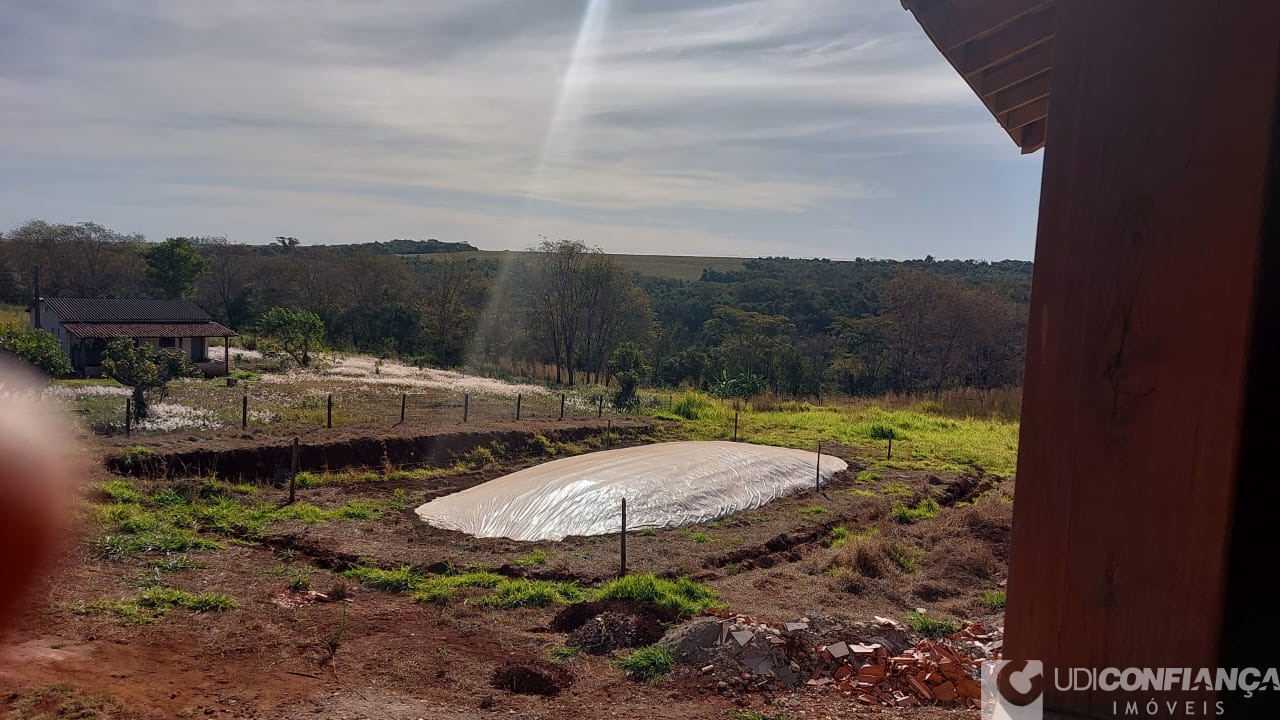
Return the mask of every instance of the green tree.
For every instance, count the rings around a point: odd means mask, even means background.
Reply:
[[[208,271],[210,263],[199,251],[191,239],[184,237],[175,237],[148,248],[144,252],[147,282],[153,293],[159,297],[167,299],[180,299],[189,297],[194,294],[196,281]]]
[[[259,332],[279,343],[281,349],[302,366],[307,366],[310,362],[310,350],[313,345],[319,345],[325,334],[325,324],[316,313],[296,307],[291,308],[275,307],[264,314],[259,324]]]
[[[630,341],[622,341],[608,356],[607,366],[609,373],[618,379],[619,386],[613,397],[613,403],[616,408],[626,409],[636,405],[638,388],[650,375],[652,370],[645,357],[645,352],[637,343]]]
[[[0,324],[0,350],[6,351],[39,369],[50,377],[64,377],[72,374],[73,368],[58,339],[48,331],[26,328],[14,323]]]
[[[196,377],[200,375],[199,369],[188,361],[181,352],[155,349],[148,345],[141,345],[129,338],[117,338],[108,342],[104,350],[102,363],[109,377],[124,385],[132,388],[134,415],[137,419],[146,419],[149,411],[148,391],[164,389],[171,380],[182,377]]]

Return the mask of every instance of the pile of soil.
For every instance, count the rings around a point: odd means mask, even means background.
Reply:
[[[550,624],[552,631],[569,633],[566,644],[592,654],[603,655],[619,649],[645,646],[655,643],[663,637],[667,625],[678,619],[675,611],[653,603],[633,601],[603,601],[579,603],[568,607],[559,612]]]
[[[571,684],[572,680],[571,676],[561,668],[544,663],[507,663],[497,669],[490,682],[492,687],[518,694],[549,696],[557,695]]]

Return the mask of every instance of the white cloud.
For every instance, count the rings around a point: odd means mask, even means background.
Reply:
[[[266,189],[325,199],[316,210],[326,219],[313,236],[326,242],[353,238],[337,233],[336,215],[367,216],[388,207],[426,229],[441,207],[453,207],[452,225],[477,236],[525,200],[555,205],[561,224],[612,233],[602,243],[633,243],[624,227],[689,227],[688,213],[702,213],[724,228],[751,216],[804,214],[847,203],[890,201],[903,194],[859,161],[934,152],[975,154],[1001,140],[966,86],[931,49],[906,12],[883,0],[760,0],[700,3],[591,0],[608,10],[575,66],[572,56],[582,4],[493,0],[463,3],[371,2],[195,2],[191,0],[117,0],[95,5],[30,0],[15,13],[15,43],[0,35],[0,63],[21,56],[30,66],[0,76],[0,179],[30,175],[73,200],[88,177],[114,177],[136,198],[180,194],[221,203],[228,188],[241,188],[226,221],[231,228],[255,226],[278,208],[262,207]],[[719,230],[692,244],[766,243]],[[0,220],[18,221],[28,216],[2,199]],[[103,201],[86,197],[70,213]],[[635,223],[636,212],[651,213],[651,222]]]

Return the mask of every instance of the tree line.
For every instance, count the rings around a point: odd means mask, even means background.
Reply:
[[[304,311],[320,324],[306,327],[326,344],[424,364],[533,376],[563,384],[628,382],[700,387],[724,394],[774,393],[789,395],[920,393],[959,387],[994,388],[1020,385],[1031,274],[1030,262],[935,261],[754,259],[735,272],[706,271],[696,280],[641,276],[628,271],[609,255],[578,241],[546,239],[526,252],[497,259],[456,252],[472,248],[464,244],[404,240],[356,245],[313,246],[285,235],[268,245],[240,245],[219,237],[170,238],[156,244],[91,223],[64,225],[32,220],[5,234],[0,242],[0,300],[23,303],[30,299],[32,270],[41,267],[44,296],[191,298],[240,333],[260,332]]]

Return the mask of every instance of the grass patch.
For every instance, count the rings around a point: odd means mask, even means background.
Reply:
[[[358,582],[364,586],[391,593],[401,593],[408,592],[421,580],[421,576],[411,566],[406,564],[391,570],[387,570],[372,566],[358,566],[343,572],[342,575]]]
[[[935,406],[922,403],[891,409],[870,401],[851,401],[835,406],[791,406],[784,403],[776,409],[762,410],[743,408],[739,414],[739,438],[750,442],[791,447],[812,447],[819,441],[832,441],[856,448],[870,456],[884,457],[886,440],[872,437],[876,427],[894,431],[894,465],[907,469],[958,471],[979,467],[996,474],[1010,476],[1015,470],[1019,426],[1017,422],[995,418],[951,417],[940,414]],[[677,418],[683,434],[691,439],[722,439],[732,436],[733,411],[729,405],[702,393],[690,392],[677,398],[669,411],[661,412],[665,418]]]
[[[425,602],[442,604],[452,600],[458,589],[465,588],[494,588],[504,580],[502,576],[489,572],[473,572],[464,574],[440,576],[422,579],[413,586],[413,599],[418,602]]]
[[[609,582],[600,587],[593,595],[594,601],[623,600],[652,602],[675,610],[682,616],[689,617],[699,614],[717,604],[718,599],[714,591],[688,578],[681,578],[675,581],[658,578],[651,574],[636,574],[623,577]]]
[[[886,542],[882,548],[885,556],[904,572],[911,573],[919,569],[923,554],[919,549],[912,546],[896,542]]]
[[[67,683],[60,683],[38,687],[23,693],[12,693],[12,720],[52,720],[56,719],[87,720],[103,717],[103,712],[113,715],[118,708],[118,702],[109,696],[84,692]]]
[[[159,586],[146,589],[132,598],[114,601],[106,600],[79,604],[70,609],[78,614],[106,613],[127,624],[147,624],[158,621],[173,609],[182,608],[197,612],[211,612],[228,610],[236,606],[235,600],[228,595],[220,593],[196,593],[164,586]]]
[[[817,505],[801,507],[798,512],[803,515],[812,517],[815,516],[823,515],[829,512],[828,507]]]
[[[561,645],[550,648],[548,652],[554,661],[562,663],[568,661],[578,654],[579,649],[575,647]]]
[[[515,559],[512,563],[520,567],[531,567],[543,565],[548,562],[550,555],[545,549],[539,548],[532,551],[528,554]]]
[[[910,523],[922,520],[927,520],[935,518],[940,510],[939,504],[931,498],[924,498],[914,506],[909,506],[901,502],[896,502],[893,506],[891,512],[894,518],[901,523]]]
[[[169,554],[161,557],[152,559],[148,562],[148,566],[161,573],[172,573],[199,567],[199,564],[186,555],[178,554]]]
[[[959,631],[961,626],[958,620],[950,618],[934,618],[922,612],[913,612],[908,614],[907,621],[908,626],[917,633],[929,637],[942,637]]]
[[[633,678],[647,681],[651,681],[670,673],[674,666],[674,657],[667,648],[656,646],[648,646],[636,650],[618,660],[618,665],[623,672]]]
[[[708,533],[701,531],[692,531],[690,534],[690,540],[695,543],[706,543],[711,542],[712,538]]]
[[[493,593],[482,598],[479,602],[490,607],[505,609],[520,607],[544,607],[555,604],[568,604],[583,601],[583,594],[575,583],[522,579],[504,579],[494,589]]]
[[[994,612],[1004,612],[1006,604],[1006,591],[995,590],[984,593],[981,599],[982,605],[988,610]]]

